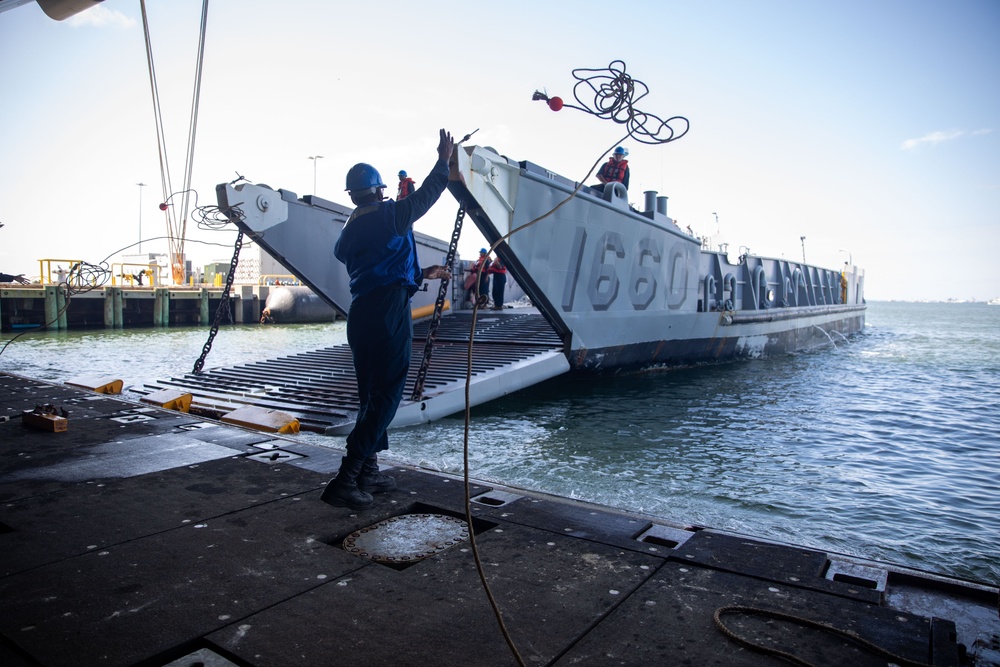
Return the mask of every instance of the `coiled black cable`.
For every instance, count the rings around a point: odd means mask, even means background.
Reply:
[[[668,143],[684,136],[690,128],[689,120],[683,116],[672,116],[664,120],[658,116],[638,109],[635,104],[650,93],[646,84],[626,73],[626,64],[620,60],[614,60],[605,68],[578,68],[571,71],[576,82],[573,88],[576,105],[562,103],[554,105],[547,94],[536,91],[532,99],[548,101],[552,109],[571,108],[626,126],[629,136],[638,142],[651,145]]]

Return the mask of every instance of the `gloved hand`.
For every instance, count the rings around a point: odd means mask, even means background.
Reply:
[[[423,277],[426,280],[441,279],[450,279],[451,273],[446,266],[434,265],[423,269]]]

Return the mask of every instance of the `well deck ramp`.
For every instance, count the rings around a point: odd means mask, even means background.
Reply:
[[[343,344],[313,351],[150,382],[133,389],[141,394],[167,388],[185,390],[193,395],[192,412],[216,418],[246,404],[286,412],[299,420],[303,429],[333,434],[347,433],[353,425],[358,405],[357,388],[349,346]],[[548,379],[569,370],[561,342],[541,315],[529,308],[481,312],[477,318],[472,357],[471,404],[476,405]],[[423,321],[414,326],[412,358],[403,399],[392,426],[396,427],[426,422],[463,410],[472,314],[467,312],[447,316],[441,319],[421,401],[410,400],[424,351],[428,323]]]

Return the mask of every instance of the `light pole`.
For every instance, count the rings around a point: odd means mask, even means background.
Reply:
[[[838,252],[847,253],[849,257],[848,263],[852,266],[853,266],[853,261],[851,252],[849,250],[841,249]]]
[[[803,263],[806,263],[804,242],[806,237],[804,236],[800,236],[800,239],[802,246]]]
[[[142,221],[142,188],[147,185],[141,182],[140,182],[135,185],[139,186],[139,236],[138,253],[141,254],[142,228],[141,219]]]
[[[316,191],[316,166],[318,160],[325,156],[319,155],[311,156],[307,159],[313,160],[314,174],[314,181],[313,194],[315,197]]]

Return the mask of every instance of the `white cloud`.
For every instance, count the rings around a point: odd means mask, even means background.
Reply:
[[[137,24],[135,21],[118,11],[110,10],[98,5],[83,11],[69,18],[66,22],[74,27],[88,26],[101,27],[110,27],[129,28]]]
[[[956,139],[966,135],[973,136],[982,136],[991,134],[994,130],[991,128],[983,128],[969,132],[962,130],[935,131],[918,138],[906,139],[900,146],[901,150],[913,150],[918,148],[922,145],[927,144],[934,146],[940,143]]]
[[[949,141],[963,136],[966,132],[962,130],[952,130],[948,131],[935,131],[918,138],[905,140],[900,147],[903,150],[913,150],[924,144],[936,145],[945,141]]]

